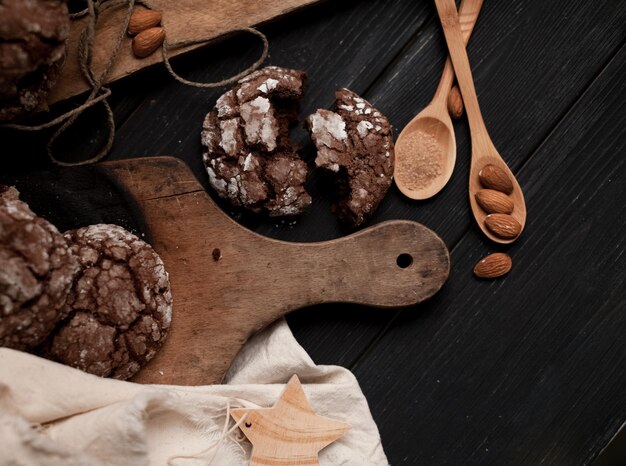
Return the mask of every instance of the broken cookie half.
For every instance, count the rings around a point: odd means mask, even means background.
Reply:
[[[210,184],[220,197],[229,201],[232,205],[272,216],[289,216],[301,214],[311,203],[311,198],[304,187],[308,172],[307,164],[298,156],[297,149],[289,140],[289,129],[297,123],[299,102],[302,97],[306,75],[301,71],[271,66],[257,71],[240,80],[237,85],[219,98],[214,108],[205,118],[201,138],[204,149],[203,160],[208,174]]]
[[[360,226],[370,218],[384,197],[392,182],[394,163],[394,152],[392,128],[387,119],[367,101],[348,89],[339,89],[336,93],[336,99],[333,110],[319,109],[307,118],[307,126],[317,150],[316,165],[331,172],[335,177],[337,188],[337,200],[334,206],[335,213],[342,222],[353,228]]]

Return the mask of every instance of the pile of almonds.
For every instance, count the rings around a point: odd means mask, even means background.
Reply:
[[[513,201],[509,195],[513,192],[513,183],[505,172],[500,168],[491,164],[489,164],[481,169],[478,176],[481,183],[486,189],[482,189],[477,192],[475,196],[476,201],[481,208],[489,214],[485,220],[486,227],[495,235],[504,239],[514,239],[521,233],[522,226],[514,217],[510,215],[514,209],[514,205]]]
[[[482,188],[475,195],[475,200],[478,205],[487,215],[484,222],[487,229],[497,237],[507,240],[515,240],[520,234],[523,226],[511,215],[515,209],[515,205],[511,195],[514,189],[513,182],[504,170],[494,164],[487,164],[480,171],[478,175]],[[474,274],[480,278],[497,278],[506,274],[512,269],[512,261],[509,255],[502,253],[493,253],[480,260],[474,267]],[[449,115],[454,119],[458,119],[462,116],[464,109],[463,100],[459,89],[457,85],[451,88],[448,96],[447,107]]]
[[[160,26],[162,19],[162,14],[158,11],[147,9],[137,9],[131,15],[127,32],[130,36],[134,36],[132,43],[132,48],[134,55],[138,58],[144,58],[149,56],[157,50],[161,46],[165,39],[165,30]]]
[[[500,238],[513,240],[518,237],[522,229],[522,225],[512,216],[515,206],[513,200],[510,196],[514,189],[513,184],[507,173],[496,165],[488,164],[481,169],[478,176],[481,184],[484,188],[478,191],[475,195],[476,203],[488,214],[485,220],[485,225],[489,231]],[[502,276],[509,272],[512,266],[511,258],[506,253],[494,253],[484,258],[477,263],[474,269],[474,274],[480,278],[494,278]]]

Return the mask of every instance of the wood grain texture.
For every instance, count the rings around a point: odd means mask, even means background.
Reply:
[[[287,319],[297,339],[317,363],[349,365],[361,359],[363,363],[357,372],[381,430],[383,444],[392,464],[412,464],[421,458],[425,464],[499,464],[492,456],[496,444],[502,457],[513,456],[519,464],[536,464],[534,451],[550,452],[545,464],[586,464],[606,443],[616,413],[623,412],[623,372],[618,371],[622,359],[607,347],[621,338],[619,321],[597,317],[587,325],[580,319],[585,309],[599,309],[600,313],[625,307],[615,297],[615,277],[625,272],[610,261],[592,266],[594,277],[585,283],[574,280],[596,252],[621,260],[624,248],[604,233],[620,227],[615,212],[592,217],[593,206],[560,227],[565,231],[575,231],[571,250],[565,243],[552,253],[554,243],[540,243],[522,267],[543,262],[544,253],[551,252],[553,264],[523,279],[529,295],[515,319],[499,311],[510,304],[507,284],[520,272],[517,264],[506,281],[477,286],[470,274],[472,264],[490,250],[472,222],[467,201],[470,143],[465,121],[454,122],[458,151],[455,172],[444,190],[428,202],[412,203],[392,189],[372,221],[399,218],[415,220],[434,229],[450,247],[464,248],[454,259],[468,262],[456,265],[448,283],[431,301],[403,314],[383,338],[382,332],[395,314],[357,305],[320,305],[294,312]],[[580,0],[547,2],[515,1],[485,3],[468,49],[478,96],[493,140],[527,191],[538,173],[518,171],[556,127],[625,41],[626,3],[617,1],[591,2]],[[364,95],[386,114],[395,128],[402,128],[433,96],[447,52],[433,3],[404,0],[344,0],[321,3],[261,27],[271,41],[271,64],[307,69],[310,85],[301,114],[332,103],[334,89],[345,85]],[[199,133],[202,119],[222,90],[200,91],[177,85],[159,66],[114,84],[114,107],[121,127],[112,158],[170,153],[186,161],[206,188],[207,184],[200,157]],[[307,187],[316,197],[310,213],[293,224],[229,214],[263,235],[294,241],[318,241],[338,237],[342,233],[330,212],[326,187],[314,174]],[[259,53],[252,40],[244,36],[179,57],[173,62],[182,75],[199,80],[218,80],[246,66]],[[602,163],[604,155],[592,146],[595,133],[624,137],[612,110],[603,117],[572,119],[568,136],[542,150],[542,168],[561,163],[580,148]],[[575,178],[562,171],[564,179],[536,200],[526,198],[533,217],[519,243],[509,249],[518,265],[517,250],[534,241],[534,230],[549,225],[553,237],[562,231],[553,222],[563,187]],[[1,132],[3,168],[25,171],[46,167],[44,144],[33,145],[34,135],[23,138]],[[588,175],[584,165],[577,182],[596,184],[600,191],[593,205],[620,202],[614,179],[607,163]],[[513,358],[506,337],[530,334],[523,360]],[[537,380],[527,381],[518,365],[549,361]],[[439,359],[437,351],[454,341],[432,344],[452,331],[461,339],[455,351]],[[448,306],[455,295],[465,288],[477,290],[452,317]],[[624,94],[619,87],[603,86],[592,97],[604,103]],[[580,390],[579,397],[563,391],[571,403],[545,408],[544,399],[558,398],[561,388]],[[513,378],[505,394],[479,391],[506,376]],[[304,155],[310,160],[315,153],[303,131],[296,131],[295,138],[304,144]],[[554,335],[532,333],[545,319],[552,319]],[[555,284],[545,278],[553,273],[572,288],[551,291]],[[548,202],[547,214],[536,216],[536,202]],[[587,217],[596,219],[594,226],[575,227]],[[544,425],[541,434],[530,429],[537,418]],[[509,424],[491,424],[515,412]],[[101,199],[103,219],[112,210]],[[573,258],[576,247],[585,253],[578,261]],[[472,342],[493,342],[493,346],[465,345]],[[528,307],[533,316],[525,327],[521,319],[528,316]],[[486,353],[486,368],[475,370]],[[86,119],[92,126],[100,120],[93,116]],[[622,71],[613,66],[602,74]],[[474,321],[486,312],[492,318]],[[427,416],[416,424],[414,414]],[[501,298],[483,299],[492,292]],[[584,145],[583,131],[592,145]],[[428,374],[415,368],[430,367]],[[377,364],[366,371],[375,356]],[[591,98],[580,105],[591,106]],[[596,245],[606,241],[604,250]]]
[[[231,410],[231,415],[237,422],[241,422],[241,430],[253,445],[253,449],[250,460],[250,466],[258,466],[267,465],[271,466],[288,465],[292,466],[319,465],[318,452],[341,437],[352,427],[348,424],[317,415],[306,397],[298,376],[294,375],[273,407],[256,409],[239,408]]]
[[[136,382],[193,385],[216,383],[221,380],[235,355],[251,335],[292,310],[324,302],[358,303],[379,307],[409,306],[428,298],[441,288],[447,277],[449,269],[448,253],[442,241],[428,229],[413,222],[401,221],[386,222],[343,238],[322,243],[297,244],[279,241],[260,236],[238,225],[216,206],[183,163],[173,158],[152,158],[106,163],[99,166],[98,171],[118,186],[137,209],[146,228],[149,241],[162,258],[170,277],[174,302],[174,315],[167,340],[155,358],[132,379]],[[398,262],[401,254],[409,259],[408,266]]]
[[[236,29],[255,25],[286,14],[298,8],[320,0],[265,0],[261,2],[253,0],[212,0],[208,1],[194,0],[150,0],[150,5],[162,14],[168,42],[172,43],[203,38],[215,39]],[[80,37],[87,24],[87,18],[72,21],[68,42],[66,63],[56,84],[49,95],[48,104],[52,104],[84,92],[90,88],[84,79],[79,66],[78,53]],[[99,18],[93,48],[93,68],[96,77],[104,71],[119,35],[127,32],[121,30],[127,9],[124,5],[103,10]],[[131,45],[132,37],[124,36],[120,51],[106,83],[122,78],[151,65],[162,62],[162,54],[156,53],[144,58],[137,58],[132,52]],[[201,46],[194,45],[183,48],[172,49],[170,55],[175,56]]]
[[[542,2],[491,2],[484,4],[468,48],[481,107],[493,141],[514,171],[519,169],[557,124],[626,39],[622,25],[626,22],[626,5],[610,2],[601,4],[576,1],[565,4]],[[432,98],[447,51],[434,5],[430,4],[430,19],[399,56],[370,87],[364,96],[388,116],[394,127],[402,127]],[[287,318],[298,340],[315,360],[323,363],[349,365],[374,349],[368,346],[379,337],[379,330],[388,324],[387,316],[354,306],[328,306],[314,314],[296,312]],[[465,121],[454,122],[457,147],[457,159],[455,171],[445,189],[429,201],[416,203],[408,200],[395,189],[391,189],[372,221],[396,218],[411,219],[427,225],[439,234],[450,248],[454,247],[468,230],[477,231],[470,213],[467,193],[470,159],[470,140]],[[304,229],[299,223],[289,228],[260,225],[255,231],[273,231],[273,235],[298,239],[313,236],[319,230],[309,231],[316,222],[324,233],[334,224],[316,210]],[[357,312],[361,315],[359,325],[353,324],[352,315]],[[480,256],[490,251],[486,240]],[[441,293],[445,295],[452,293],[446,284]],[[425,312],[431,306],[421,305],[418,311]],[[452,273],[452,280],[467,279]],[[372,18],[366,17],[361,24],[367,24]],[[341,234],[335,225],[335,235]],[[399,464],[403,457],[396,457]]]
[[[626,286],[626,237],[626,163],[623,156],[626,145],[623,80],[626,69],[626,50],[624,46],[517,175],[525,186],[529,208],[536,214],[529,218],[525,234],[511,251],[515,267],[505,279],[485,283],[471,278],[471,267],[485,252],[479,232],[470,230],[452,252],[454,278],[443,293],[424,305],[419,316],[403,313],[355,368],[380,429],[391,464],[399,464],[409,456],[415,463],[484,465],[589,464],[626,419],[626,398],[622,387],[626,376],[626,301],[623,291]],[[396,379],[398,374],[417,374],[408,381]],[[393,407],[385,400],[394,398]]]

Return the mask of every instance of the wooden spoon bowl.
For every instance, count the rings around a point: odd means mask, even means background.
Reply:
[[[395,159],[394,180],[399,190],[407,197],[414,200],[423,200],[434,196],[445,186],[451,177],[456,161],[456,145],[453,126],[447,107],[448,96],[454,80],[454,70],[448,57],[435,95],[429,105],[425,108],[407,124],[398,137],[395,146]],[[477,19],[483,0],[461,0],[459,14],[463,19],[462,30],[464,42],[467,43]]]
[[[406,126],[398,137],[395,147],[396,157],[394,177],[398,189],[406,196],[415,200],[427,199],[438,193],[448,182],[452,174],[456,159],[456,144],[452,123],[445,105],[431,103]],[[430,183],[422,178],[429,177]]]
[[[507,174],[513,185],[513,192],[508,196],[513,200],[514,206],[513,212],[510,214],[521,226],[520,235],[524,228],[526,220],[526,208],[523,193],[514,175],[498,153],[496,149],[492,146],[490,151],[475,155],[473,150],[469,181],[469,198],[472,211],[478,225],[484,234],[493,241],[502,244],[508,244],[513,242],[519,237],[519,233],[515,238],[506,239],[497,236],[486,227],[485,220],[488,214],[478,204],[476,200],[476,193],[485,188],[481,183],[479,177],[479,173],[484,166],[491,164],[501,169]]]

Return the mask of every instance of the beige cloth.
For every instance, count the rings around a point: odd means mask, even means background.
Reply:
[[[226,417],[226,407],[269,407],[275,403],[289,378],[295,373],[299,376],[311,404],[318,414],[349,423],[353,427],[346,435],[320,452],[320,465],[373,466],[388,464],[380,442],[378,431],[357,381],[347,369],[334,366],[317,366],[294,338],[285,321],[281,320],[250,340],[235,359],[223,385],[193,387],[138,384],[101,378],[21,352],[0,347],[0,465],[121,465],[128,466],[163,465],[184,466],[207,465],[215,450],[197,455],[221,439]],[[251,447],[246,440],[233,434],[224,438],[211,464],[221,466],[247,464]],[[198,458],[179,458],[196,454]]]

